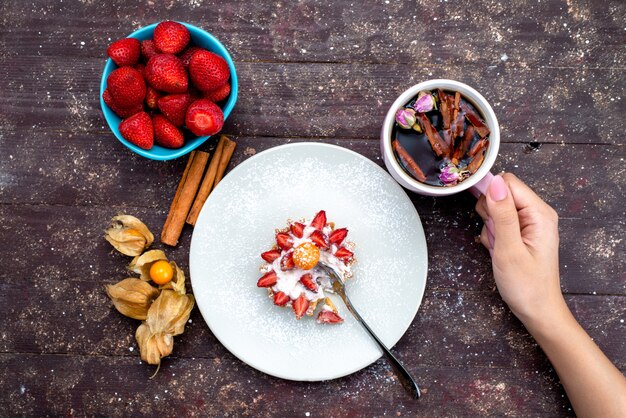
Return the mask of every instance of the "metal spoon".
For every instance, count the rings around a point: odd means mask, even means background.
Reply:
[[[382,350],[387,359],[393,367],[401,383],[407,392],[417,400],[421,395],[420,389],[414,379],[399,361],[376,335],[356,310],[352,304],[345,291],[345,284],[334,268],[320,261],[318,264],[333,280],[333,288],[340,296],[352,314],[356,318],[369,334],[377,343]]]

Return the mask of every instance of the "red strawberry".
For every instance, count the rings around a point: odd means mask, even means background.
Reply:
[[[280,257],[281,252],[278,250],[271,250],[265,252],[261,254],[261,256],[266,262],[271,263]]]
[[[158,108],[158,100],[160,99],[161,95],[159,94],[157,90],[153,89],[152,87],[148,87],[147,90],[146,97],[145,101],[148,108],[153,109],[153,110]]]
[[[224,116],[222,110],[215,104],[209,100],[205,99],[201,99],[193,102],[187,110],[185,121],[187,128],[193,133],[198,136],[213,135],[217,133],[222,129],[224,121]]]
[[[130,108],[120,108],[114,103],[112,98],[108,89],[105,89],[103,95],[103,99],[106,105],[121,118],[124,119],[129,117],[139,112],[143,111],[143,104],[138,104]]]
[[[293,247],[293,242],[289,235],[285,233],[280,233],[276,234],[276,241],[279,247],[284,250],[287,250]]]
[[[308,299],[307,300],[303,292],[294,302],[293,300],[292,306],[298,320],[304,315],[309,307],[310,303]]]
[[[195,46],[191,46],[183,51],[179,56],[185,68],[188,69],[189,63],[191,59],[191,58],[195,52],[202,49],[202,48],[197,47]]]
[[[185,49],[190,40],[190,34],[188,29],[183,25],[177,22],[171,21],[165,21],[158,24],[154,30],[154,41],[157,48],[164,53],[169,54],[177,54]]]
[[[229,96],[231,89],[230,83],[227,83],[220,87],[214,90],[209,91],[204,93],[204,98],[208,99],[215,103],[219,102],[225,99]]]
[[[176,56],[168,54],[160,54],[153,57],[149,60],[145,71],[146,79],[151,86],[158,90],[170,93],[185,93],[188,88],[188,80],[187,73],[180,60]]]
[[[340,245],[346,237],[348,233],[348,231],[345,227],[340,229],[335,230],[330,234],[329,239],[329,243],[331,244]]]
[[[190,84],[188,91],[192,98],[192,101],[203,99],[203,93],[194,86],[192,85],[194,84]]]
[[[141,53],[145,62],[148,62],[152,57],[161,53],[156,47],[156,46],[153,40],[145,40],[141,42]]]
[[[305,273],[300,279],[300,281],[305,287],[313,292],[317,292],[318,290],[318,286],[313,279],[312,275],[309,273]]]
[[[152,121],[149,115],[144,112],[140,112],[122,121],[119,126],[119,130],[122,137],[141,148],[146,149],[152,148],[154,141],[154,133]]]
[[[158,107],[165,117],[169,119],[172,123],[178,127],[184,126],[185,120],[185,116],[188,108],[192,101],[190,94],[173,94],[161,97],[158,101]]]
[[[310,238],[315,245],[321,249],[327,249],[329,246],[324,236],[319,230],[315,230],[310,236]]]
[[[316,322],[321,323],[330,323],[328,324],[342,323],[344,320],[338,314],[333,311],[325,310],[323,310],[319,312]]]
[[[119,66],[133,66],[139,61],[141,49],[140,41],[134,38],[124,38],[126,39],[121,39],[114,42],[107,48],[107,55]]]
[[[277,276],[275,272],[274,271],[270,271],[264,275],[258,280],[257,285],[259,287],[270,287],[276,284],[277,280]]]
[[[281,260],[280,264],[283,271],[292,270],[295,266],[295,264],[293,258],[293,252],[289,252],[291,253],[286,254]]]
[[[144,64],[142,63],[138,63],[132,68],[135,68],[141,74],[145,81],[145,68],[146,68]]]
[[[326,224],[327,218],[326,219],[326,214],[324,210],[322,210],[316,214],[311,223],[311,226],[319,230],[323,229]]]
[[[301,223],[296,222],[290,225],[290,229],[291,231],[296,237],[301,238],[303,237],[303,234],[305,226]]]
[[[230,76],[230,71],[227,63],[222,57],[207,50],[199,50],[194,53],[189,64],[189,71],[192,82],[198,88],[203,91],[212,91],[225,84]]]
[[[155,141],[157,144],[164,147],[173,149],[182,147],[184,144],[184,138],[182,132],[164,116],[157,114],[153,118]]]
[[[344,247],[341,247],[336,251],[334,255],[338,258],[343,260],[347,260],[353,257],[353,253]]]
[[[284,293],[279,291],[274,294],[274,304],[278,305],[279,306],[283,306],[288,302],[290,301],[290,297]]]
[[[121,108],[129,108],[137,105],[143,102],[146,94],[146,84],[140,72],[131,67],[121,67],[111,72],[107,79],[107,86],[114,103]]]

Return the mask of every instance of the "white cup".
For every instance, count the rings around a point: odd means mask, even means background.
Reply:
[[[471,87],[457,81],[445,79],[435,79],[420,83],[409,88],[398,97],[387,112],[381,131],[381,150],[386,167],[397,182],[407,189],[423,195],[434,196],[446,196],[469,189],[477,198],[481,193],[485,194],[493,177],[490,170],[494,163],[498,153],[500,141],[499,125],[495,113],[484,97]],[[396,159],[392,147],[392,131],[395,121],[396,111],[407,103],[421,91],[433,91],[437,89],[460,92],[463,97],[473,105],[483,117],[490,130],[488,147],[485,153],[484,161],[477,171],[468,178],[454,186],[434,186],[417,181],[404,171]]]

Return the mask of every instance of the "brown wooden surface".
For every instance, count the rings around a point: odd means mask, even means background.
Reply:
[[[474,416],[478,415],[565,416],[574,414],[545,356],[497,296],[486,251],[474,241],[481,227],[469,195],[435,199],[409,194],[423,221],[429,249],[429,270],[426,294],[414,322],[394,349],[425,390],[421,401],[409,401],[383,359],[349,377],[321,383],[296,383],[269,377],[240,362],[215,339],[197,310],[156,379],[147,380],[153,369],[141,363],[133,336],[137,323],[114,312],[102,286],[125,277],[127,258],[113,252],[101,236],[110,218],[120,211],[138,215],[158,235],[186,160],[155,162],[134,155],[112,137],[99,110],[98,90],[107,44],[141,26],[166,18],[191,22],[213,33],[228,47],[236,62],[240,82],[239,101],[223,130],[239,143],[229,169],[259,151],[289,142],[310,141],[333,143],[352,149],[381,164],[377,135],[388,106],[406,87],[428,78],[453,78],[474,86],[490,101],[501,123],[503,145],[494,169],[512,171],[522,178],[560,213],[562,289],[577,318],[620,369],[626,371],[626,298],[624,181],[625,151],[625,38],[626,4],[621,1],[421,1],[335,2],[164,1],[127,2],[57,1],[1,2],[0,8],[0,237],[0,416],[84,415],[321,416]],[[167,249],[168,255],[187,270],[191,227],[186,226],[177,249]],[[538,151],[528,151],[530,141],[542,144]]]

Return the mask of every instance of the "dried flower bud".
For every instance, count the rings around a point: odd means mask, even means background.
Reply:
[[[416,111],[420,113],[430,112],[435,106],[435,100],[433,96],[430,92],[420,92],[416,101],[413,106]]]
[[[161,250],[150,250],[139,256],[136,256],[131,262],[128,267],[129,270],[141,275],[140,278],[145,281],[150,281],[150,268],[154,262],[161,260],[167,260],[165,253]]]
[[[106,285],[106,292],[117,310],[124,315],[134,319],[145,320],[149,309],[153,302],[159,295],[160,291],[146,282],[135,278],[127,278],[113,285]]]
[[[441,174],[439,175],[439,179],[443,182],[445,186],[451,186],[455,185],[469,176],[469,172],[464,168],[462,169],[451,163],[447,163],[441,170]]]
[[[416,115],[414,110],[410,108],[399,108],[395,115],[395,119],[398,124],[401,128],[407,129],[411,129],[415,125],[416,121]]]
[[[105,239],[117,250],[123,254],[131,256],[138,256],[148,247],[153,243],[154,237],[145,224],[135,217],[130,215],[123,215],[114,216],[111,222],[111,226],[105,231]]]
[[[150,364],[160,364],[160,360],[171,353],[173,348],[173,337],[182,333],[195,302],[193,295],[182,295],[172,290],[163,290],[160,295],[153,303],[148,312],[146,320],[137,330],[136,335],[136,339],[139,346],[142,360]]]
[[[169,289],[173,290],[182,295],[186,294],[185,281],[185,276],[183,271],[175,262],[171,261],[170,264],[172,268],[175,273],[171,281],[170,281],[164,285],[160,286],[159,285],[159,289]]]

